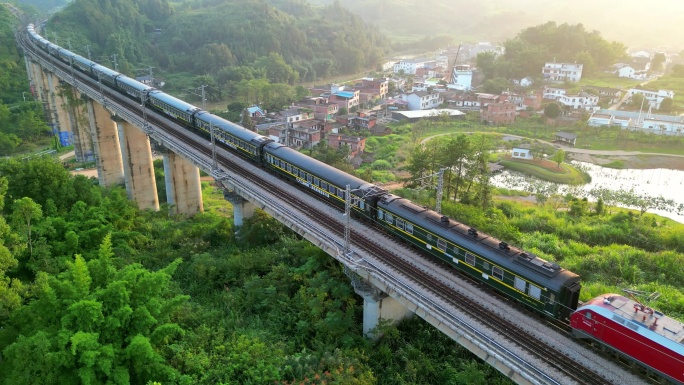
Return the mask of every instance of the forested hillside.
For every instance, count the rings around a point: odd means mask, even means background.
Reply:
[[[554,59],[560,62],[583,63],[583,76],[591,75],[600,69],[606,68],[626,56],[626,48],[622,43],[606,41],[597,31],[587,31],[582,24],[571,25],[567,24],[558,25],[554,21],[527,28],[518,33],[514,38],[506,40],[503,44],[505,51],[504,55],[498,56],[491,52],[479,53],[477,60],[477,66],[487,79],[501,77],[506,79],[521,78],[527,76],[540,76],[540,70],[545,63]]]
[[[167,0],[124,0],[113,2],[102,0],[76,0],[63,11],[53,17],[48,24],[48,38],[53,38],[49,32],[56,32],[62,43],[68,37],[75,51],[84,55],[84,46],[90,43],[96,59],[108,64],[107,57],[116,54],[120,70],[129,72],[144,63],[172,73],[185,72],[195,75],[212,75],[218,86],[263,77],[273,83],[293,84],[298,81],[309,81],[334,75],[355,73],[365,68],[376,68],[389,48],[385,37],[336,3],[323,8],[313,8],[301,0],[286,0],[277,2],[275,7],[262,0],[189,1],[172,8]]]
[[[6,156],[21,150],[33,148],[33,142],[44,137],[49,133],[48,127],[45,123],[41,105],[34,102],[30,92],[26,69],[23,58],[19,55],[14,38],[14,32],[12,26],[13,18],[5,8],[0,6],[0,156]]]

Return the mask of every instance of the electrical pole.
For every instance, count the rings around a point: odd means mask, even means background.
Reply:
[[[211,137],[212,153],[212,171],[214,171],[218,170],[218,168],[216,156],[216,147],[215,138],[214,127],[213,123],[210,123],[210,133]]]
[[[201,90],[202,105],[202,109],[206,111],[206,99],[205,90],[206,84],[205,86],[204,84],[200,86]]]
[[[345,256],[349,256],[351,254],[350,245],[350,236],[351,214],[351,207],[352,203],[351,198],[351,192],[350,185],[348,184],[346,185],[345,200],[345,214],[346,219],[345,224],[345,228],[344,237],[345,235],[344,254]]]
[[[447,168],[441,168],[438,173],[438,181],[436,199],[436,206],[435,211],[440,214],[441,214],[441,204],[443,193],[444,172]]]
[[[85,47],[87,52],[88,60],[91,60],[91,56],[90,47],[91,47],[90,45],[86,45]]]
[[[113,58],[114,70],[118,72],[118,66],[117,59],[118,55],[117,54],[113,54],[112,56]]]
[[[67,46],[68,46],[70,51],[73,51],[70,40],[70,38],[67,38]]]

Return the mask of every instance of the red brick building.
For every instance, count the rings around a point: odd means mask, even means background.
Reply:
[[[515,121],[516,113],[516,105],[508,102],[502,103],[491,103],[481,108],[481,120],[491,125],[503,125],[512,123]]]
[[[340,134],[329,134],[328,137],[328,143],[330,147],[337,149],[342,145],[348,145],[350,149],[349,157],[351,158],[355,157],[359,153],[364,151],[365,147],[366,138],[353,136],[348,136]]]

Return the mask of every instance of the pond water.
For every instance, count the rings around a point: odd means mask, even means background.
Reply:
[[[623,190],[627,191],[632,190],[638,194],[674,200],[678,204],[684,204],[684,171],[665,169],[614,169],[602,167],[591,163],[572,161],[571,164],[591,175],[592,181],[586,185],[578,186],[557,185],[552,183],[546,182],[515,172],[505,171],[492,177],[492,182],[495,186],[512,189],[530,191],[540,188],[557,188],[560,193],[571,193],[576,196],[591,198],[587,193],[596,188],[604,188],[616,191]],[[653,209],[646,212],[656,213],[684,224],[684,213],[679,214],[662,210]]]

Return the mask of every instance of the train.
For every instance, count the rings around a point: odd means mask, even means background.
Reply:
[[[345,207],[347,190],[355,203],[352,207],[352,214],[372,226],[379,227],[389,234],[412,245],[423,252],[447,263],[468,276],[548,319],[580,329],[575,334],[580,337],[601,340],[601,335],[582,332],[584,323],[577,322],[587,311],[587,305],[578,308],[581,283],[578,275],[536,255],[406,199],[388,192],[380,187],[337,169],[254,132],[82,57],[43,39],[30,24],[27,30],[33,44],[51,56],[139,102],[144,101],[147,106],[206,136],[213,133],[217,141],[233,152],[304,189],[312,191],[318,197],[340,207]],[[668,372],[658,367],[658,362],[645,364],[669,377]]]

